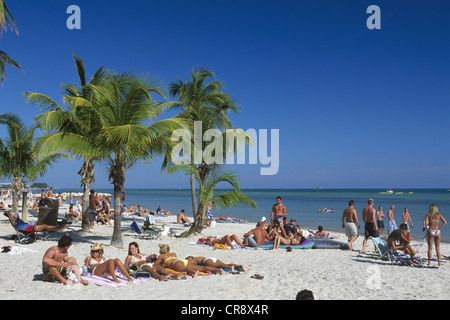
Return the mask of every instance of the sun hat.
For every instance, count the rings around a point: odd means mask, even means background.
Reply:
[[[91,251],[101,251],[103,254],[104,252],[103,246],[100,243],[96,243],[90,247]]]

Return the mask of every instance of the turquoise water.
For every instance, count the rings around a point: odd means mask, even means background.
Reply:
[[[278,189],[274,190],[262,189],[243,190],[249,196],[257,203],[258,209],[247,207],[236,207],[219,211],[215,207],[213,211],[215,216],[221,215],[244,219],[253,222],[259,221],[263,215],[269,219],[272,206],[276,201],[276,196],[282,196],[282,203],[286,206],[288,219],[295,218],[298,224],[302,227],[316,230],[317,226],[322,225],[326,231],[343,231],[341,223],[342,213],[347,206],[349,200],[354,200],[359,219],[362,226],[360,233],[364,232],[361,212],[367,204],[367,200],[371,198],[375,200],[374,208],[382,207],[386,216],[388,211],[391,205],[395,205],[394,216],[398,226],[402,221],[401,217],[405,207],[409,209],[415,228],[411,229],[413,238],[422,239],[425,234],[422,230],[424,216],[428,211],[428,206],[432,203],[436,204],[440,212],[449,223],[441,230],[443,241],[450,242],[450,194],[446,189],[405,189],[393,190],[404,194],[378,194],[387,190],[375,189],[322,189],[318,192],[314,189]],[[189,189],[180,190],[158,189],[127,189],[125,204],[136,204],[153,211],[159,206],[174,213],[178,213],[181,209],[185,209],[188,215],[192,215],[192,207]],[[326,208],[334,208],[335,213],[320,213],[316,210]],[[101,189],[97,192],[107,192],[112,194],[112,190]],[[385,224],[387,228],[388,221],[386,217]]]

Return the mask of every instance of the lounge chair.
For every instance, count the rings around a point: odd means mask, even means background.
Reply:
[[[35,238],[36,240],[36,235],[34,231],[28,231],[22,230],[17,227],[17,222],[12,219],[10,215],[9,216],[10,211],[6,212],[4,212],[4,216],[6,216],[16,233],[16,243],[18,243],[22,244],[34,242]]]
[[[138,234],[140,236],[144,238],[153,239],[161,239],[161,235],[165,227],[165,226],[160,227],[156,225],[155,221],[153,216],[147,214],[143,225],[142,228],[138,225],[136,218],[134,218],[134,220],[132,224],[131,225],[132,230]]]

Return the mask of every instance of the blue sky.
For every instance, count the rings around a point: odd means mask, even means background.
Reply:
[[[260,165],[237,165],[226,168],[238,172],[243,187],[266,188],[362,188],[450,187],[449,141],[450,67],[450,5],[449,1],[367,1],[363,0],[271,1],[126,1],[38,1],[6,1],[14,16],[20,32],[19,36],[9,31],[0,39],[0,48],[21,64],[25,72],[7,67],[7,78],[0,92],[0,112],[16,112],[29,124],[38,112],[37,107],[25,103],[23,91],[33,91],[46,94],[61,102],[61,83],[78,83],[72,57],[73,50],[84,60],[90,77],[100,65],[115,71],[129,71],[157,78],[163,85],[179,77],[186,79],[192,67],[205,66],[214,70],[217,78],[225,83],[225,91],[231,94],[243,110],[240,115],[231,117],[235,127],[245,129],[280,129],[280,166],[277,176],[260,176]],[[169,176],[160,172],[160,160],[149,166],[138,165],[127,172],[127,188],[188,188],[188,178],[178,175]],[[45,177],[37,179],[58,187],[77,187],[80,160],[59,162]],[[366,27],[367,7],[374,4],[381,8],[381,30],[370,30]],[[73,3],[81,8],[81,30],[68,30],[66,8]],[[109,188],[105,166],[98,163],[96,183],[97,188]]]

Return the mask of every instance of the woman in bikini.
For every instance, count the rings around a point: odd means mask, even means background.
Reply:
[[[192,274],[193,278],[197,277],[200,272],[212,272],[219,273],[222,275],[226,273],[221,268],[207,267],[200,267],[195,265],[191,262],[185,259],[179,259],[174,252],[170,252],[170,247],[166,244],[160,244],[160,255],[154,263],[156,265],[161,265],[165,268],[173,269],[179,272],[186,272]]]
[[[447,223],[443,216],[438,212],[438,208],[433,203],[429,207],[429,211],[424,219],[424,228],[427,228],[428,255],[428,266],[430,265],[430,261],[432,257],[433,241],[436,248],[437,259],[439,260],[438,265],[441,266],[440,240],[441,238],[440,229],[447,224]],[[444,222],[440,226],[440,221]]]
[[[96,276],[101,277],[111,276],[116,283],[120,283],[115,273],[115,269],[118,268],[123,275],[131,282],[134,282],[127,271],[124,266],[118,258],[106,260],[103,255],[104,251],[102,245],[98,243],[91,246],[91,251],[90,255],[85,260],[85,264],[88,269],[90,269],[91,273]]]
[[[152,276],[152,277],[161,281],[165,281],[171,277],[175,278],[178,280],[184,278],[186,275],[185,271],[179,274],[172,272],[158,264],[154,264],[157,258],[156,255],[151,255],[147,258],[142,254],[140,253],[138,244],[135,242],[131,242],[129,245],[128,256],[126,257],[124,265],[127,266],[133,266],[137,267],[137,270],[148,271]]]
[[[227,264],[223,262],[217,258],[211,257],[197,257],[189,256],[185,259],[193,263],[193,264],[202,266],[206,266],[225,269],[230,269],[232,273],[234,272],[236,268],[242,269],[245,273],[249,270],[248,269],[242,265],[232,264]]]
[[[272,249],[278,249],[280,244],[287,245],[294,245],[301,244],[305,239],[304,237],[297,233],[294,237],[294,234],[287,238],[285,238],[281,236],[276,236],[274,240],[274,244]]]
[[[235,234],[231,235],[232,236],[226,235],[221,238],[216,238],[211,236],[206,238],[208,239],[204,243],[208,245],[214,246],[216,243],[225,245],[231,247],[232,250],[235,249],[233,245],[233,241],[243,248],[245,248],[245,246]]]

